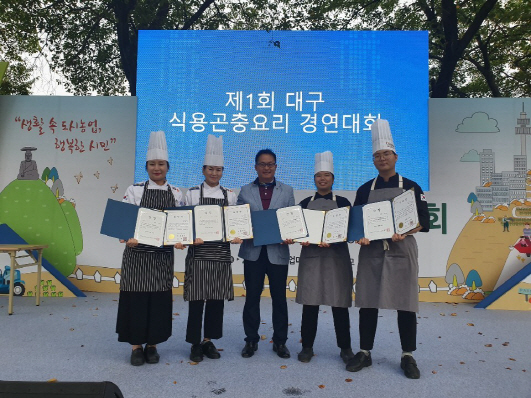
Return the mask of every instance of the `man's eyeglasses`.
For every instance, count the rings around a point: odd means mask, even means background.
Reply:
[[[394,154],[394,152],[390,151],[386,151],[386,152],[374,154],[373,156],[373,160],[387,159],[393,156]]]
[[[276,163],[266,163],[260,162],[262,163],[257,163],[257,166],[261,168],[274,168],[276,165]]]

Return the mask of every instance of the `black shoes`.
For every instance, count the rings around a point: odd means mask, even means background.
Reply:
[[[145,350],[144,351],[145,359],[148,364],[155,364],[159,362],[160,357],[155,346],[146,346]]]
[[[201,362],[203,359],[203,348],[201,344],[195,344],[191,346],[191,352],[189,358],[191,361],[196,362]]]
[[[242,348],[241,356],[245,358],[249,358],[253,356],[255,352],[258,348],[258,343],[256,343],[246,342],[246,343],[243,349]]]
[[[341,349],[340,354],[340,356],[345,364],[347,364],[350,360],[354,358],[355,355],[354,354],[351,348],[347,348],[349,349]]]
[[[144,364],[145,360],[143,348],[138,348],[133,350],[132,351],[130,361],[131,365],[136,366],[140,366]]]
[[[370,352],[368,353],[370,354],[365,354],[365,353],[361,351],[356,354],[355,354],[353,358],[349,360],[346,366],[346,370],[352,372],[356,372],[361,370],[362,368],[367,367],[372,365],[372,360]]]
[[[415,359],[410,355],[406,355],[401,358],[401,368],[404,372],[404,374],[407,378],[412,379],[419,379],[420,377],[420,372],[417,366]]]
[[[276,343],[273,343],[273,351],[276,352],[279,357],[285,359],[290,358],[290,353],[288,349],[285,344],[281,344],[277,345]]]
[[[310,362],[312,358],[314,355],[313,348],[311,347],[303,347],[301,352],[298,355],[298,360],[301,362],[306,363]]]
[[[211,359],[219,359],[221,355],[214,345],[211,341],[204,341],[201,343],[202,349],[202,351],[205,356]]]

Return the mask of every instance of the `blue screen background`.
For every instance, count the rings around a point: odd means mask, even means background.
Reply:
[[[166,132],[171,167],[168,177],[170,183],[186,188],[203,182],[202,170],[207,134],[223,135],[225,163],[222,185],[232,188],[239,188],[255,179],[254,158],[257,151],[268,147],[276,153],[278,166],[276,177],[296,189],[314,189],[313,177],[315,153],[331,150],[334,156],[335,190],[354,190],[377,174],[372,161],[371,118],[366,121],[365,116],[381,117],[389,120],[398,156],[397,171],[418,183],[425,190],[429,190],[428,127],[428,32],[348,31],[139,31],[137,88],[138,108],[135,181],[146,180],[145,157],[151,131],[162,130]],[[257,109],[259,93],[275,93],[275,109]],[[338,115],[338,124],[337,133],[325,133],[322,119],[324,114]],[[245,114],[249,122],[244,133],[233,132],[232,117],[237,113]],[[302,111],[286,105],[286,93],[302,92]],[[190,122],[195,112],[204,114],[207,123],[203,132],[194,131]],[[224,113],[227,118],[226,132],[213,132],[214,113]],[[343,115],[359,114],[359,133],[343,126]],[[228,92],[242,92],[243,102],[241,111],[228,104]],[[273,128],[273,115],[283,115],[288,114],[288,131]],[[268,131],[251,131],[256,114],[267,117]],[[304,132],[302,124],[307,114],[316,115],[316,132]],[[175,113],[182,123],[183,111],[186,115],[185,128],[173,126],[171,121]],[[313,104],[304,101],[318,99],[310,92],[321,92],[323,103]],[[249,108],[249,94],[253,94],[253,109]],[[352,118],[347,118],[345,125],[352,125]]]

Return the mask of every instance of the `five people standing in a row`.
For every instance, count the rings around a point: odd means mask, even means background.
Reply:
[[[303,305],[301,326],[302,348],[298,355],[299,362],[308,362],[312,359],[320,305],[331,306],[339,354],[348,371],[356,372],[372,364],[370,351],[373,347],[379,308],[397,310],[399,331],[402,348],[401,367],[408,378],[420,378],[420,373],[412,354],[416,347],[416,313],[418,309],[418,251],[413,234],[419,231],[428,232],[429,214],[424,194],[418,185],[396,173],[395,165],[398,158],[387,121],[379,119],[372,124],[373,161],[379,175],[358,188],[354,205],[361,205],[393,198],[412,187],[415,191],[420,227],[402,235],[394,234],[392,239],[373,241],[363,238],[356,242],[361,245],[356,280],[355,306],[359,308],[360,351],[354,355],[351,345],[349,309],[352,304],[353,273],[347,242],[315,245],[303,241],[300,258],[296,302]],[[214,204],[222,205],[249,204],[251,211],[283,208],[295,205],[293,189],[275,178],[277,163],[276,155],[269,149],[260,150],[255,157],[256,180],[242,187],[237,198],[234,192],[219,185],[224,169],[222,139],[209,135],[203,168],[204,182],[188,190],[184,199],[179,189],[168,184],[165,177],[169,167],[165,137],[163,131],[151,134],[146,166],[150,180],[129,187],[123,200],[144,207],[159,209],[183,205]],[[173,266],[173,247],[157,248],[141,245],[134,239],[128,239],[123,257],[117,329],[119,341],[128,342],[132,345],[131,364],[156,363],[160,359],[155,345],[168,339],[171,333]],[[221,357],[212,340],[222,338],[224,300],[234,300],[231,264],[230,243],[196,241],[188,249],[185,264],[184,300],[189,302],[189,307],[186,341],[191,344],[190,360],[200,363],[205,355],[213,360]],[[242,243],[238,254],[244,261],[245,299],[243,322],[246,342],[240,355],[245,358],[252,357],[258,349],[260,318],[260,299],[267,274],[272,301],[273,335],[273,349],[280,358],[291,357],[286,344],[288,336],[288,315],[286,297],[290,239],[278,244],[254,246],[252,241],[236,238],[231,243]],[[317,192],[299,203],[303,209],[328,210],[351,205],[349,200],[333,193],[334,174],[332,152],[316,153],[314,181]],[[176,244],[174,248],[183,249],[184,245]]]

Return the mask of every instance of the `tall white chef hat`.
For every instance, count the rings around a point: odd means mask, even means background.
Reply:
[[[163,160],[168,161],[168,155],[166,139],[164,131],[157,131],[155,132],[151,132],[149,142],[147,154],[146,161],[155,160]]]
[[[209,134],[207,140],[205,155],[203,165],[214,166],[224,166],[223,145],[222,135],[218,139],[213,135]]]
[[[380,150],[390,150],[396,153],[395,147],[391,133],[390,127],[388,121],[384,119],[376,119],[371,126],[373,154]]]
[[[334,173],[333,164],[333,156],[332,152],[328,151],[324,151],[326,152],[315,154],[315,163],[314,174],[318,174],[316,173],[323,171],[329,172],[333,174]]]

